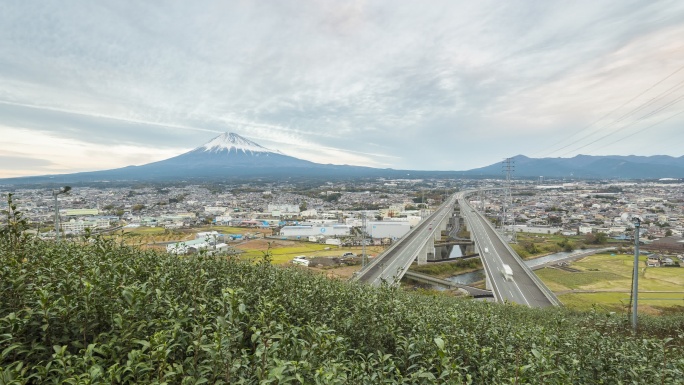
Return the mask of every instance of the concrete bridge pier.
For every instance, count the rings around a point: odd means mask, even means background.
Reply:
[[[437,240],[441,239],[442,233],[447,231],[448,226],[449,222],[449,217],[446,217],[439,223],[438,228],[441,231],[435,232],[435,237],[439,237]]]
[[[435,256],[435,252],[434,239],[427,241],[419,253],[417,257],[417,261],[418,265],[422,265],[427,264],[427,260],[434,260]]]
[[[448,259],[451,249],[452,246],[435,246],[435,251],[434,260],[443,260]]]

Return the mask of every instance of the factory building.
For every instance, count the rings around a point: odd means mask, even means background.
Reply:
[[[366,223],[366,233],[368,237],[376,239],[388,238],[395,239],[401,238],[409,232],[411,228],[409,221],[375,221]]]
[[[285,226],[281,228],[280,236],[287,237],[305,237],[322,235],[327,237],[338,236],[349,236],[351,233],[351,226],[339,224],[337,225],[328,225],[324,226],[308,225]]]

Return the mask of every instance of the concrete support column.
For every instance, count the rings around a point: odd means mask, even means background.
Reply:
[[[427,243],[420,251],[417,257],[417,261],[418,265],[423,265],[427,264],[427,249],[426,251]]]
[[[445,231],[447,229],[449,221],[449,218],[447,217],[445,217],[443,221],[439,224],[439,229],[443,231]]]
[[[434,255],[434,242],[429,240],[428,240],[422,248],[418,254],[417,259],[418,265],[423,265],[427,264],[427,261],[429,257],[428,253],[429,255],[431,252],[433,257]]]

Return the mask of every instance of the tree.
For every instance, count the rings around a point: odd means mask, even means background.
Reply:
[[[602,232],[597,232],[599,233],[591,233],[586,235],[585,238],[585,243],[590,244],[605,244],[607,241],[607,234],[606,234]]]
[[[339,198],[343,195],[340,193],[333,193],[328,195],[323,199],[327,202],[335,202],[339,200]]]
[[[557,242],[557,245],[561,247],[565,252],[570,252],[574,250],[574,246],[569,240],[567,237],[565,237],[559,242]]]
[[[666,237],[667,235],[668,237],[673,235],[673,233],[671,229],[667,229],[665,233]]]

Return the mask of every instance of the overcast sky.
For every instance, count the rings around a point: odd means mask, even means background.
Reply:
[[[667,1],[396,1],[119,1],[5,1],[0,4],[0,177],[49,174],[114,168],[164,159],[198,147],[223,132],[233,132],[285,154],[317,162],[426,170],[463,170],[484,166],[518,154],[534,157],[569,157],[579,154],[684,155],[684,1]]]

